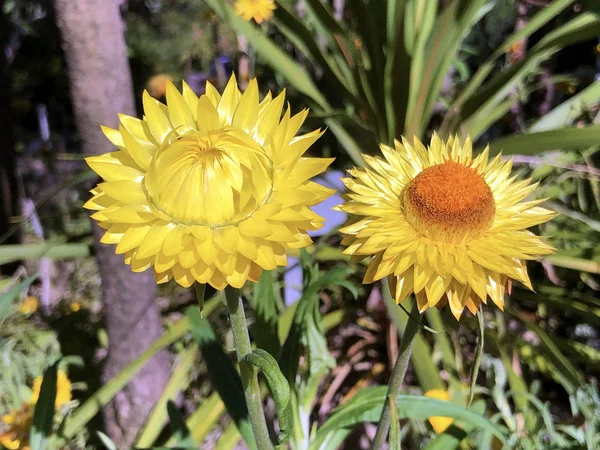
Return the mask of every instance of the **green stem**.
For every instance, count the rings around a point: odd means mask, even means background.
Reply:
[[[244,392],[251,422],[257,444],[259,450],[272,450],[273,446],[270,438],[264,413],[258,380],[257,371],[252,367],[240,361],[252,351],[245,315],[239,289],[233,288],[228,285],[225,289],[225,293],[237,357],[240,367],[240,372],[243,384]]]
[[[397,359],[389,381],[386,399],[396,399],[401,388],[410,358],[413,343],[419,329],[421,322],[420,316],[416,302],[415,302],[408,320],[399,346]],[[390,426],[390,402],[385,400],[372,447],[373,450],[380,450],[385,442]]]

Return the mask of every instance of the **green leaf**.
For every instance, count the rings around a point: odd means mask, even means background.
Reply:
[[[470,376],[470,380],[469,387],[470,387],[468,400],[467,403],[467,408],[469,408],[472,402],[475,391],[477,379],[481,362],[484,344],[484,339],[485,331],[483,311],[481,306],[477,314],[479,335],[476,353],[471,372]]]
[[[600,96],[600,80],[594,82],[583,90],[562,103],[537,120],[529,127],[528,132],[536,132],[553,130],[570,125],[587,109],[598,103]]]
[[[70,439],[96,415],[102,407],[109,403],[114,397],[154,355],[181,338],[190,331],[190,324],[188,318],[184,317],[173,325],[143,353],[128,365],[112,379],[97,391],[84,403],[80,406],[69,416],[65,420],[61,426],[61,431],[59,444],[64,444],[64,441]],[[205,315],[210,315],[217,307],[221,305],[221,300],[218,296],[205,303]],[[191,307],[197,310],[197,307]]]
[[[175,404],[170,399],[167,404],[167,410],[170,421],[171,428],[174,430],[174,439],[178,448],[186,448],[193,449],[197,448],[193,440],[189,429],[186,424],[183,416]]]
[[[460,0],[454,0],[440,13],[433,26],[433,31],[427,45],[424,58],[425,65],[422,71],[422,76],[412,109],[408,109],[406,114],[405,134],[410,137],[415,135],[420,137],[424,128],[428,122],[435,103],[438,99],[444,78],[457,52],[466,30],[471,27],[479,9],[483,6],[484,0],[474,0],[470,2],[464,2]]]
[[[135,444],[138,447],[147,447],[152,445],[158,437],[167,418],[167,407],[168,401],[174,399],[177,394],[187,388],[190,382],[190,373],[194,364],[198,350],[198,345],[193,345],[179,356],[179,361],[158,400],[153,410],[145,424]]]
[[[8,314],[14,301],[40,276],[36,273],[15,286],[0,294],[0,324]]]
[[[495,154],[501,151],[506,155],[518,154],[523,155],[529,155],[554,150],[581,149],[596,145],[600,142],[600,126],[590,126],[582,128],[570,127],[555,130],[517,135],[513,135],[498,139],[490,143],[490,153]]]
[[[330,417],[317,432],[310,449],[320,449],[320,444],[327,439],[329,434],[341,429],[347,429],[364,422],[375,422],[379,419],[383,403],[387,393],[387,386],[380,386],[371,388],[365,388],[360,391],[348,402],[335,410]],[[506,442],[506,438],[502,430],[483,416],[473,411],[452,403],[421,396],[399,395],[397,399],[398,417],[402,419],[407,418],[423,420],[433,416],[444,416],[471,423],[476,427],[482,430],[486,430],[498,437],[501,442]]]
[[[30,446],[31,450],[44,450],[47,448],[49,439],[52,432],[57,386],[57,373],[59,362],[58,360],[44,372],[43,379],[41,385],[39,397],[35,407],[32,425],[30,433]]]
[[[325,110],[331,110],[325,98],[315,84],[307,71],[269,38],[264,32],[245,21],[234,12],[231,6],[227,4],[222,0],[206,0],[206,2],[225,22],[229,23],[238,34],[244,35],[260,57],[268,64],[277,69],[280,74],[296,89],[310,98],[318,105]]]
[[[0,246],[0,265],[6,264],[11,262],[29,259],[39,259],[44,257],[56,260],[69,259],[78,259],[90,256],[89,245],[84,243],[64,243],[60,244],[46,243],[38,243],[35,244],[4,245]]]
[[[290,399],[291,396],[289,383],[281,371],[275,358],[263,349],[258,348],[254,351],[243,358],[242,363],[253,366],[258,369],[265,377],[269,386],[274,401],[280,429],[279,434],[278,443],[282,444],[289,440],[293,431],[294,425]]]
[[[460,444],[477,426],[471,422],[460,421],[456,421],[443,433],[438,435],[428,443],[422,450],[453,450],[459,447]],[[482,399],[474,402],[470,409],[472,411],[477,414],[484,415],[486,407],[486,403]]]
[[[252,297],[252,302],[255,313],[254,340],[258,348],[261,348],[272,354],[277,355],[280,349],[280,343],[278,337],[278,315],[277,303],[275,293],[275,284],[276,280],[272,271],[263,271],[261,277],[254,287],[254,291]]]
[[[525,25],[507,38],[498,48],[479,68],[470,81],[450,107],[441,128],[446,129],[449,123],[453,123],[449,130],[454,131],[458,123],[457,116],[461,114],[463,105],[471,98],[495,67],[495,61],[501,56],[510,50],[515,43],[528,37],[550,21],[574,2],[574,0],[555,0],[548,6],[539,10],[539,12],[529,19]]]
[[[187,314],[192,332],[194,338],[200,347],[200,350],[206,365],[208,375],[214,388],[219,394],[226,408],[244,439],[250,448],[255,448],[255,439],[249,420],[249,416],[242,385],[241,379],[232,361],[219,344],[212,328],[206,319],[202,318],[198,309],[193,307],[188,309]]]

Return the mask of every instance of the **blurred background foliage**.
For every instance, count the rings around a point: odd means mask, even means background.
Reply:
[[[497,430],[506,441],[504,448],[545,449],[594,449],[600,447],[600,400],[596,381],[600,368],[600,75],[599,6],[594,0],[398,1],[370,0],[278,2],[273,22],[259,26],[242,21],[223,0],[125,0],[121,4],[137,103],[144,88],[161,99],[165,80],[186,80],[198,91],[207,78],[219,86],[234,69],[242,84],[254,73],[271,90],[286,88],[294,110],[311,106],[307,127],[327,125],[328,131],[312,152],[336,156],[336,170],[362,163],[361,153],[377,153],[377,143],[414,135],[427,140],[432,131],[472,137],[477,149],[491,143],[491,150],[513,156],[517,175],[541,183],[536,193],[561,215],[542,229],[559,252],[529,267],[536,293],[514,286],[504,314],[491,307],[486,310],[486,345],[474,403],[464,416],[469,371],[476,350],[477,322],[470,316],[458,323],[444,311],[427,310],[427,325],[440,333],[420,331],[405,392],[419,395],[431,389],[447,389],[458,412],[451,428],[437,435],[423,419],[446,406],[431,399],[420,410],[408,396],[398,410],[404,448],[503,448],[491,432]],[[56,415],[54,427],[34,431],[58,448],[112,448],[97,414],[156,352],[168,347],[176,358],[167,387],[136,440],[135,447],[170,446],[224,449],[242,448],[252,432],[235,388],[240,382],[231,357],[232,341],[220,293],[211,293],[202,318],[197,313],[193,294],[171,284],[161,288],[159,302],[166,327],[163,337],[108,384],[102,386],[97,375],[109,347],[105,331],[97,268],[91,247],[91,225],[82,207],[92,177],[82,161],[69,93],[66,66],[50,0],[5,0],[0,4],[10,30],[5,49],[9,79],[11,122],[21,211],[1,237],[0,336],[0,417],[29,403],[33,380],[45,372],[51,380],[54,362],[60,359],[73,384],[73,401]],[[253,292],[249,285],[245,292],[251,309],[253,341],[276,356],[292,388],[294,425],[289,446],[295,449],[367,448],[381,395],[375,386],[385,385],[407,318],[379,285],[360,285],[365,266],[349,262],[341,253],[338,236],[332,229],[303,254],[304,294],[298,303],[285,304],[281,271],[265,275]],[[40,396],[36,412],[54,402]],[[268,414],[274,419],[277,406],[268,399]],[[0,436],[12,427],[0,421]],[[37,449],[49,443],[35,438]]]

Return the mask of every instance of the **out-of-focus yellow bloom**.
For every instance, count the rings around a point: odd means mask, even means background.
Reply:
[[[305,247],[312,242],[306,231],[320,228],[324,220],[309,208],[330,196],[334,191],[309,180],[314,176],[323,172],[334,159],[302,157],[304,153],[323,133],[319,130],[296,136],[308,113],[307,109],[293,116],[288,107],[281,119],[285,92],[273,98],[269,92],[260,103],[257,80],[252,79],[242,95],[233,75],[221,96],[209,82],[206,86],[206,94],[198,98],[184,82],[182,94],[171,83],[167,84],[167,106],[145,93],[143,99],[145,115],[143,121],[121,114],[119,130],[103,128],[105,135],[118,147],[118,151],[87,159],[88,165],[107,181],[92,189],[93,197],[84,207],[97,211],[92,216],[106,232],[100,242],[117,245],[116,253],[125,255],[125,261],[137,273],[153,267],[158,284],[172,279],[187,288],[195,282],[208,283],[219,290],[228,285],[239,288],[248,280],[257,281],[263,270],[271,270],[287,264],[286,249]]]
[[[348,189],[347,202],[338,208],[354,216],[341,232],[346,234],[341,244],[349,246],[344,252],[358,260],[373,255],[363,281],[368,284],[387,276],[393,295],[398,303],[414,292],[420,313],[433,306],[440,307],[447,303],[458,320],[466,306],[473,314],[488,297],[502,310],[505,291],[510,288],[510,279],[516,279],[531,290],[525,261],[552,253],[553,249],[526,228],[551,220],[557,214],[538,206],[544,200],[522,201],[537,187],[528,180],[517,181],[511,176],[512,160],[502,160],[500,155],[489,161],[488,147],[473,160],[470,139],[463,144],[453,137],[445,143],[435,134],[428,149],[416,138],[413,145],[404,140],[396,143],[396,149],[380,146],[385,158],[364,156],[369,168],[350,170],[351,177],[343,180]]]
[[[71,392],[71,383],[64,371],[58,371],[57,376],[57,386],[55,404],[56,408],[60,408],[71,400],[72,397]],[[35,378],[32,388],[32,393],[30,402],[34,404],[38,401],[43,377],[41,376]]]
[[[432,426],[436,434],[440,434],[444,432],[453,422],[453,418],[438,416],[428,417],[428,420]],[[447,391],[440,389],[432,389],[423,394],[427,397],[450,402],[451,398]]]
[[[159,74],[151,77],[148,81],[148,91],[152,97],[159,98],[163,97],[166,93],[166,89],[167,83],[172,82],[172,78],[166,74]]]
[[[38,306],[39,302],[37,298],[33,296],[27,296],[20,305],[19,307],[19,311],[23,314],[27,314],[28,315],[33,313],[37,311]]]
[[[76,312],[80,311],[81,307],[81,304],[78,302],[73,302],[71,303],[70,304],[70,308],[72,312]]]
[[[30,430],[33,419],[33,408],[31,404],[26,403],[18,410],[14,410],[9,414],[2,416],[0,420],[1,425],[0,430],[4,429],[5,431],[0,432],[0,444],[10,450],[29,450],[29,440]]]
[[[259,24],[264,21],[268,21],[273,17],[273,12],[276,8],[275,2],[272,0],[237,0],[234,6],[236,13],[241,16],[244,20],[249,21],[253,19]]]

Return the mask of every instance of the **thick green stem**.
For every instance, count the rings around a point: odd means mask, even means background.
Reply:
[[[258,380],[257,371],[252,367],[240,361],[247,355],[252,352],[251,344],[248,332],[248,328],[239,289],[228,286],[225,289],[225,293],[238,362],[240,363],[240,371],[247,405],[252,426],[257,444],[259,450],[273,450],[273,445],[270,439],[266,421],[264,413]]]
[[[380,450],[385,442],[390,426],[390,398],[394,399],[394,404],[401,388],[410,358],[413,343],[420,326],[421,321],[417,306],[415,301],[411,314],[407,323],[399,346],[397,359],[388,385],[388,390],[372,447],[373,450]]]

